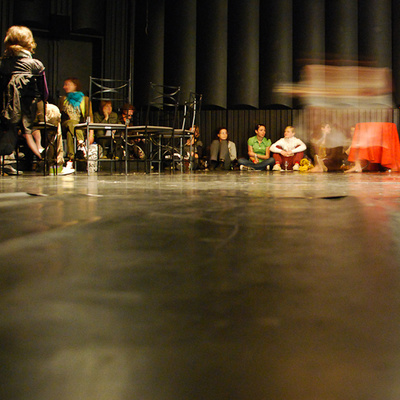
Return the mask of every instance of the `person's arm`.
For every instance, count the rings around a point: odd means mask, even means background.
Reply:
[[[231,161],[237,159],[237,155],[236,146],[234,142],[229,141],[230,146],[228,146]]]
[[[278,153],[285,157],[289,157],[294,155],[292,151],[287,151],[283,149],[284,139],[279,139],[278,141],[271,145],[270,150],[270,151],[274,153]]]
[[[265,155],[255,153],[252,146],[248,145],[248,153],[251,161],[258,163],[257,159],[263,159],[261,160],[269,159],[270,157],[270,147],[268,147],[267,146]]]
[[[255,152],[254,151],[252,146],[248,144],[248,154],[251,161],[256,162],[257,162],[256,160],[257,156]]]
[[[203,145],[202,141],[198,140],[196,144],[196,154],[198,154],[198,158],[200,158],[200,160],[203,156]]]
[[[266,146],[266,151],[264,155],[257,154],[257,157],[260,159],[265,160],[270,158],[270,146],[268,146],[267,148]]]
[[[305,151],[306,150],[306,146],[304,142],[303,142],[299,139],[296,138],[295,147],[296,148],[292,149],[292,153],[296,153]]]
[[[88,116],[90,117],[90,122],[94,121],[93,117],[92,106],[91,102],[90,102],[88,97],[85,96],[86,99],[87,97],[88,111],[89,109],[87,117]],[[89,133],[89,144],[95,143],[94,142],[94,130],[90,130]]]
[[[281,143],[282,139],[279,139],[279,140],[273,143],[270,147],[270,151],[274,153],[278,153],[280,154],[283,150],[281,146]]]
[[[99,112],[95,112],[93,116],[93,122],[96,123],[103,123],[105,122],[103,117]],[[93,140],[100,138],[105,136],[105,133],[104,129],[96,129],[95,131],[95,135],[93,135]],[[91,135],[89,131],[89,141],[91,145],[94,142],[91,142]]]
[[[103,122],[103,120],[102,116],[97,112],[94,113],[93,122],[95,123],[99,123]]]
[[[109,123],[112,124],[117,124],[119,123],[118,118],[118,114],[115,112],[111,112],[110,116],[109,117]]]

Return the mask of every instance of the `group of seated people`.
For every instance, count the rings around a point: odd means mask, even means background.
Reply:
[[[318,173],[339,171],[344,172],[378,171],[385,172],[400,171],[400,145],[396,127],[394,123],[385,123],[377,122],[356,124],[350,128],[348,133],[343,132],[340,127],[324,122],[318,126],[310,137],[309,147],[300,139],[296,137],[295,129],[292,125],[285,128],[283,137],[273,143],[266,136],[266,126],[258,123],[255,128],[255,135],[250,137],[247,141],[247,150],[248,158],[241,157],[237,160],[237,152],[235,144],[229,138],[229,134],[226,128],[219,129],[217,136],[211,143],[209,154],[209,170],[228,170],[235,169],[246,170],[297,171]]]
[[[209,170],[213,171],[217,169],[224,170],[229,170],[234,169],[235,164],[239,166],[240,170],[272,170],[279,171],[283,169],[299,170],[300,162],[303,157],[306,146],[301,140],[295,137],[295,129],[291,126],[286,127],[283,138],[272,144],[270,139],[266,139],[266,126],[263,124],[257,124],[255,128],[255,135],[249,138],[247,142],[247,151],[249,158],[241,158],[237,159],[237,152],[235,143],[229,140],[229,134],[226,128],[219,129],[216,139],[211,142],[209,160],[210,158]]]
[[[67,165],[71,167],[75,158],[79,158],[86,159],[88,152],[86,145],[85,131],[82,129],[75,129],[76,125],[82,122],[85,122],[88,117],[95,123],[106,124],[124,124],[132,125],[135,108],[133,105],[127,103],[122,106],[120,115],[113,111],[113,105],[111,101],[103,100],[100,102],[98,110],[93,114],[91,104],[88,97],[84,95],[81,89],[81,84],[77,78],[67,78],[64,83],[63,87],[66,95],[61,98],[59,106],[62,114],[62,129],[67,141],[67,156],[68,160]],[[123,135],[115,135],[115,130],[107,129],[89,130],[89,145],[96,143],[99,145],[99,152],[100,158],[108,158],[123,159],[125,146]],[[128,157],[144,159],[143,142],[139,139],[135,139],[128,143]],[[76,135],[76,155],[74,140]]]
[[[85,131],[81,129],[75,129],[77,124],[85,122],[89,116],[93,122],[124,123],[127,118],[131,118],[135,108],[128,104],[124,106],[120,117],[113,111],[111,102],[102,102],[98,111],[93,117],[92,108],[88,97],[83,93],[78,79],[73,77],[65,79],[63,88],[66,94],[60,98],[58,106],[49,103],[49,93],[43,62],[33,57],[37,45],[30,29],[25,26],[14,25],[7,30],[4,42],[5,48],[4,55],[0,60],[0,93],[1,97],[0,108],[0,154],[3,158],[2,173],[15,174],[20,173],[12,166],[23,156],[16,152],[19,139],[23,137],[29,155],[28,159],[36,161],[38,165],[46,166],[43,161],[47,161],[50,173],[64,175],[74,172],[73,163],[78,153],[86,159],[88,151],[86,144]],[[91,130],[87,141],[91,144],[97,139],[102,149],[108,133],[101,130],[95,133]],[[136,154],[139,158],[144,157],[144,152],[139,147],[137,142],[131,143],[129,148],[132,154]],[[120,139],[115,142],[115,148],[122,152],[123,144]],[[66,161],[64,157],[63,138],[66,138]],[[45,126],[47,135],[42,135]]]
[[[242,170],[262,170],[281,171],[285,170],[315,172],[339,171],[350,172],[361,172],[362,168],[358,160],[352,163],[348,162],[355,126],[351,127],[350,136],[338,138],[342,134],[338,128],[332,129],[331,124],[323,121],[310,137],[309,150],[303,141],[296,137],[296,132],[294,126],[287,126],[284,131],[283,137],[273,143],[266,136],[266,126],[262,124],[257,124],[254,130],[255,134],[247,140],[247,157],[238,158],[236,146],[234,142],[230,140],[227,127],[219,128],[216,137],[207,149],[203,146],[198,125],[191,127],[193,135],[185,144],[183,158],[191,163],[191,169],[226,170],[238,169]],[[84,131],[74,128],[77,123],[85,121],[89,115],[95,123],[110,124],[134,124],[135,107],[130,104],[123,105],[120,115],[113,111],[112,101],[101,101],[98,111],[92,116],[91,105],[88,98],[81,92],[80,83],[76,78],[66,78],[64,85],[66,95],[62,98],[59,106],[61,111],[63,132],[67,139],[67,167],[72,169],[72,162],[77,156],[74,152],[74,134],[77,140],[77,150],[82,152],[86,156]],[[144,140],[139,138],[131,139],[126,145],[123,135],[114,135],[111,130],[98,129],[90,132],[89,143],[98,142],[103,158],[113,158],[146,159]],[[113,145],[107,148],[111,136]]]
[[[348,151],[343,147],[332,149],[327,146],[327,137],[331,131],[331,127],[328,123],[323,123],[319,133],[311,142],[310,157],[306,154],[307,146],[303,141],[295,136],[295,128],[292,126],[287,126],[284,131],[284,136],[274,143],[269,139],[266,138],[266,126],[263,124],[257,124],[255,128],[255,135],[250,137],[247,142],[247,150],[248,158],[237,158],[236,144],[229,140],[229,135],[226,128],[222,128],[218,131],[217,138],[213,140],[210,147],[209,163],[209,170],[229,170],[233,169],[248,170],[262,170],[281,171],[286,170],[316,172],[336,171],[343,170],[343,166],[347,159]]]
[[[100,101],[99,110],[93,114],[89,98],[82,93],[80,81],[76,78],[70,77],[64,81],[65,96],[60,97],[59,106],[42,101],[36,102],[36,117],[32,124],[31,134],[23,133],[19,129],[19,134],[23,136],[29,149],[32,153],[34,160],[40,162],[45,156],[50,166],[50,174],[68,175],[74,172],[74,160],[79,158],[86,159],[88,153],[85,130],[75,128],[77,124],[85,121],[89,116],[94,123],[113,124],[131,124],[135,108],[132,104],[124,104],[119,115],[112,110],[112,101]],[[122,158],[125,145],[121,136],[114,137],[114,133],[101,129],[96,131],[90,130],[89,137],[89,144],[93,144],[96,140],[99,145],[100,153],[103,158]],[[128,150],[130,156],[137,158],[144,158],[143,144],[136,138],[133,143],[129,143]],[[46,150],[43,146],[42,129],[33,129],[40,123],[44,123],[44,107],[46,111],[46,120],[49,133],[47,139]],[[4,170],[9,174],[23,173],[10,166]],[[64,151],[63,138],[66,138],[66,150]],[[5,157],[9,159],[15,159],[15,155]],[[109,145],[111,139],[114,146]],[[111,154],[109,148],[114,148]],[[64,152],[66,156],[64,161]]]

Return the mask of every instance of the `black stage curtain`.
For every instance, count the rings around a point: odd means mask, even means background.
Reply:
[[[133,100],[137,106],[146,105],[148,82],[182,86],[183,99],[192,91],[203,93],[203,107],[211,109],[249,109],[296,108],[298,104],[295,98],[274,91],[275,85],[285,82],[298,82],[304,64],[315,62],[386,67],[392,70],[394,87],[394,105],[399,106],[400,29],[398,25],[400,14],[400,0],[192,0],[122,0],[112,5],[102,0],[71,0],[67,2],[43,0],[15,0],[11,9],[2,6],[1,32],[12,24],[25,24],[41,35],[47,31],[49,40],[78,40],[92,36],[102,39],[101,55],[92,61],[102,65],[93,65],[92,70],[100,71],[105,78],[133,79]]]

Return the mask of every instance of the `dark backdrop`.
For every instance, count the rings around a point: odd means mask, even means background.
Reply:
[[[86,92],[90,75],[98,77],[132,80],[132,101],[139,110],[146,105],[148,82],[182,86],[182,101],[193,91],[203,94],[202,132],[210,139],[219,125],[228,125],[240,148],[245,148],[246,137],[252,132],[253,122],[264,122],[258,111],[273,111],[269,135],[273,138],[281,135],[285,124],[293,122],[292,111],[299,106],[295,98],[274,92],[274,85],[281,82],[298,81],[302,65],[312,62],[353,65],[369,65],[389,68],[393,71],[394,105],[399,105],[400,30],[399,26],[400,0],[138,0],[120,0],[116,2],[101,0],[2,0],[0,27],[3,38],[7,28],[13,24],[24,24],[32,29],[39,45],[36,55],[46,63],[51,94],[55,99],[61,92],[64,77],[73,75],[80,78]]]

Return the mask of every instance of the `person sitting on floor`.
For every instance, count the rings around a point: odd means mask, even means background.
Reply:
[[[233,162],[237,157],[236,147],[235,143],[229,140],[229,135],[228,131],[224,126],[218,130],[217,138],[212,141],[210,148],[210,170],[221,169],[226,170],[230,170]]]
[[[306,146],[303,141],[295,137],[295,128],[292,126],[286,126],[284,133],[284,137],[280,139],[271,146],[270,150],[273,154],[275,160],[275,164],[273,168],[274,171],[281,171],[282,169],[281,165],[283,165],[285,170],[291,170],[298,171],[300,166],[300,162],[304,155],[304,151],[306,150]]]
[[[240,158],[238,162],[240,166],[240,170],[263,170],[270,169],[274,164],[274,158],[270,156],[270,152],[271,140],[265,138],[266,130],[266,126],[263,124],[256,124],[255,131],[256,135],[249,138],[247,143],[248,147],[248,154],[250,159]]]
[[[189,130],[193,132],[193,136],[188,139],[184,147],[184,154],[186,154],[185,159],[189,160],[192,159],[192,169],[195,170],[199,168],[202,161],[203,153],[203,144],[200,138],[200,133],[198,125],[193,125]],[[191,155],[190,153],[190,149],[192,149]]]

